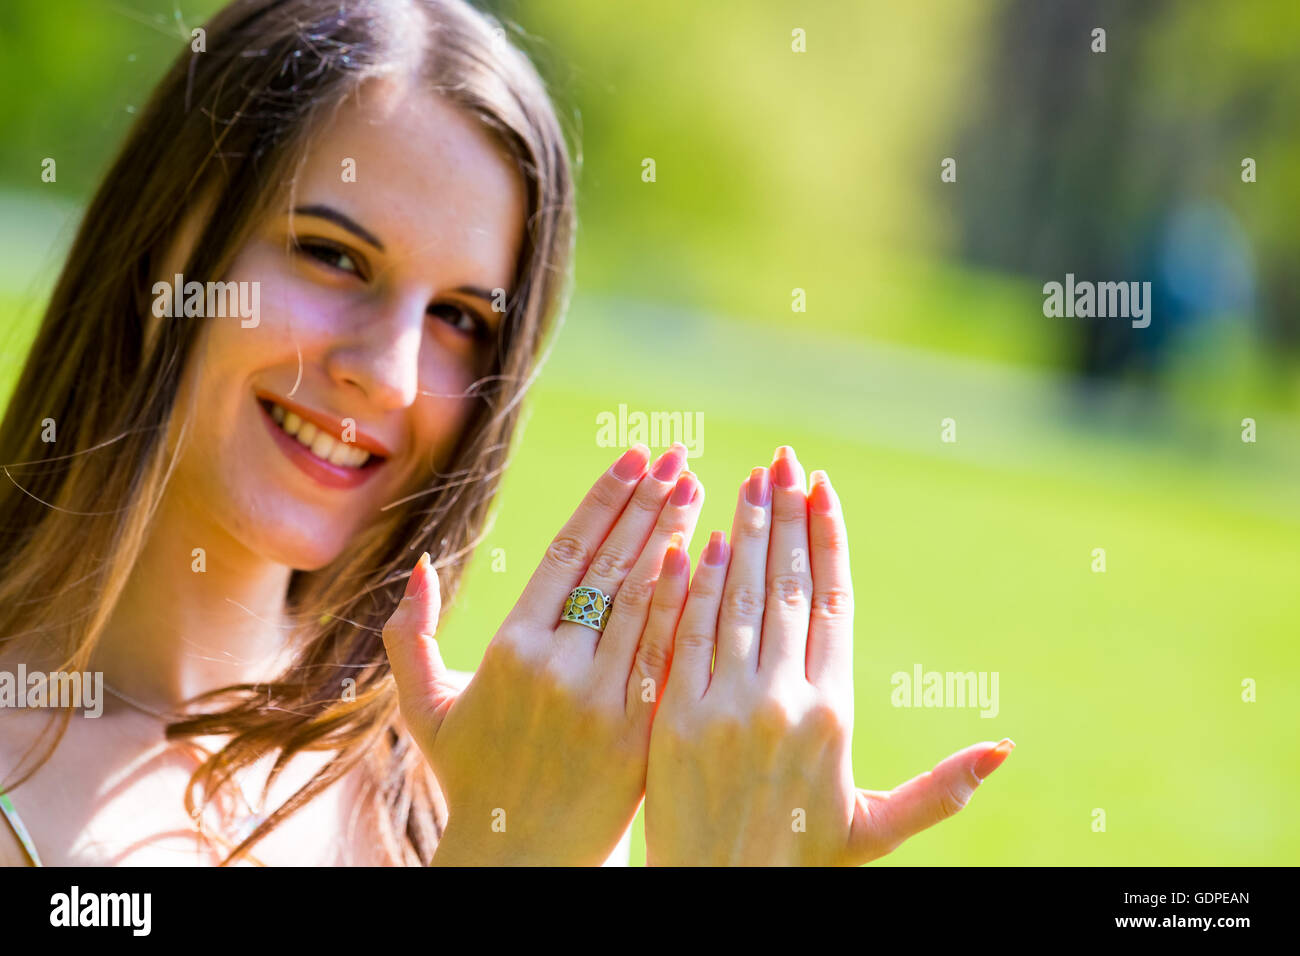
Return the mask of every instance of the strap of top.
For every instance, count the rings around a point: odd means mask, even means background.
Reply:
[[[43,866],[33,841],[7,794],[0,790],[0,812],[7,820],[31,862],[33,866],[39,867]]]

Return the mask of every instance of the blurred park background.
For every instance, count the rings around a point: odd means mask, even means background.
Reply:
[[[738,482],[783,443],[836,482],[849,523],[857,600],[855,765],[859,785],[887,789],[973,741],[1011,736],[1019,748],[959,817],[908,842],[882,864],[1294,864],[1300,857],[1293,796],[1300,784],[1300,232],[1300,56],[1300,6],[1289,0],[1048,4],[1036,0],[609,3],[603,0],[530,3],[488,2],[541,68],[580,153],[578,244],[573,302],[538,385],[498,513],[440,638],[449,665],[471,670],[553,534],[617,450],[597,443],[597,417],[620,409],[702,414],[701,454],[690,461],[709,495],[692,560],[714,527],[729,529]],[[150,89],[217,0],[17,0],[0,5],[0,217],[0,395],[7,395],[83,205]],[[1152,323],[1044,317],[1042,285],[1076,278],[1152,282]],[[893,708],[890,676],[913,670],[999,672],[1000,710]],[[41,182],[42,158],[58,157],[57,183]],[[956,182],[940,180],[944,159],[956,159]],[[1256,182],[1242,182],[1244,158],[1256,161]],[[1106,29],[1106,52],[1093,52],[1095,27]],[[632,860],[645,859],[638,817]],[[943,420],[953,419],[956,442],[941,441]],[[1243,419],[1253,419],[1257,441],[1243,442]],[[655,182],[642,181],[644,159],[655,160]]]

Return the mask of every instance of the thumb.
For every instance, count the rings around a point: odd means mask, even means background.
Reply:
[[[886,792],[859,789],[849,843],[850,862],[860,864],[886,855],[911,836],[955,814],[965,807],[976,789],[986,777],[998,768],[1016,746],[1008,737],[997,743],[983,742],[970,746],[946,758],[933,768]]]
[[[457,686],[450,680],[435,637],[441,606],[439,579],[426,551],[411,573],[404,596],[381,632],[398,693],[399,704],[405,723],[418,738],[424,735],[426,744],[435,736],[447,711],[459,692]]]

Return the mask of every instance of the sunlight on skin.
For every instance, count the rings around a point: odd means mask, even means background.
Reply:
[[[254,328],[229,318],[148,320],[205,322],[183,379],[176,409],[193,411],[173,477],[145,548],[91,662],[107,684],[156,709],[230,682],[265,680],[279,672],[289,645],[283,615],[286,589],[293,569],[319,569],[334,560],[389,502],[430,482],[430,467],[446,459],[474,405],[464,392],[492,361],[498,315],[487,301],[451,291],[463,286],[510,289],[523,236],[525,186],[512,164],[477,120],[418,86],[376,80],[335,114],[312,146],[295,191],[239,252],[225,280],[261,283],[261,320]],[[158,721],[111,698],[103,718],[75,722],[47,764],[24,786],[20,809],[48,864],[118,862],[125,846],[131,863],[204,862],[178,797],[195,761],[158,743]],[[364,483],[350,488],[327,487],[296,466],[277,439],[254,391],[291,399],[333,422],[349,417],[390,452]],[[344,833],[347,805],[334,786],[272,833],[254,854],[269,862],[304,862],[304,846],[329,863],[339,847],[318,835]],[[339,210],[383,244],[382,252],[330,220],[287,213],[291,203]],[[272,806],[302,784],[324,761],[314,753],[296,759],[268,797]],[[203,207],[197,204],[159,278],[179,272],[194,241]],[[16,757],[40,728],[25,715],[10,721],[3,755]],[[341,181],[341,158],[356,159],[357,182]],[[206,573],[194,574],[192,549],[205,549]],[[179,414],[168,436],[171,448],[181,440]],[[59,787],[65,778],[87,781],[73,793]]]

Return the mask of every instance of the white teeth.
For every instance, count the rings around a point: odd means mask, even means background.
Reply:
[[[337,444],[334,439],[324,432],[318,432],[310,446],[312,453],[319,457],[327,461]]]
[[[337,466],[359,468],[367,463],[372,455],[363,449],[340,441],[310,422],[306,422],[293,412],[286,411],[282,406],[271,403],[271,416],[286,433],[294,437],[316,456]]]

